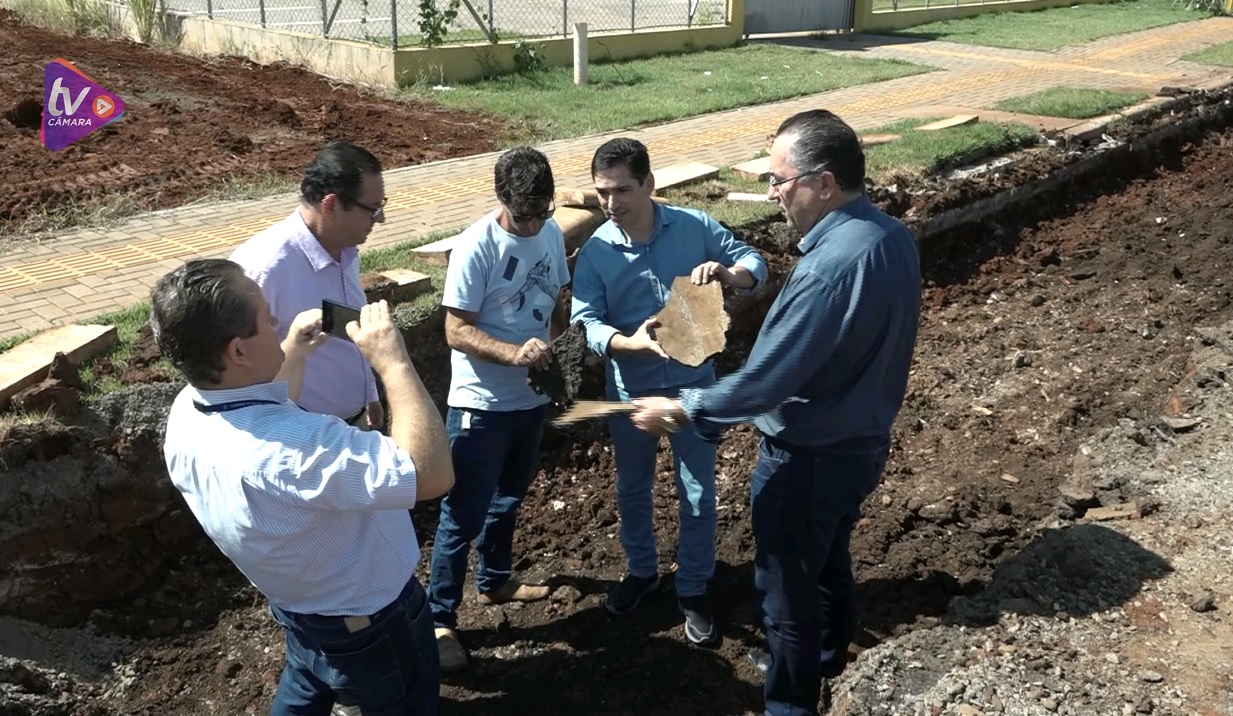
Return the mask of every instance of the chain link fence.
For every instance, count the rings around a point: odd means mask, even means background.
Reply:
[[[507,39],[572,37],[574,23],[586,22],[588,32],[635,31],[659,28],[719,25],[728,23],[728,0],[166,0],[167,10],[259,25],[268,28],[307,33],[334,38],[364,41],[396,48],[472,42],[494,42]]]

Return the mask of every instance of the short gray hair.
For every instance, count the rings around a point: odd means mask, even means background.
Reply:
[[[221,382],[224,366],[223,351],[234,338],[248,338],[258,333],[256,306],[243,284],[244,272],[238,264],[224,259],[201,259],[188,262],[160,278],[151,291],[151,326],[160,351],[191,384],[198,387],[207,387]]]
[[[795,141],[788,155],[788,160],[800,172],[829,171],[834,175],[841,190],[846,191],[864,191],[865,167],[865,158],[859,137],[851,127],[829,110],[807,110],[793,115],[781,124],[775,136],[795,136]]]

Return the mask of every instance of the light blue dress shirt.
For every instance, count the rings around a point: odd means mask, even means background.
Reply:
[[[649,241],[634,245],[611,220],[602,225],[580,250],[574,269],[571,322],[582,321],[586,329],[588,344],[595,353],[609,357],[607,372],[609,385],[614,387],[622,398],[714,380],[711,360],[696,368],[654,356],[609,355],[608,346],[615,333],[632,334],[646,319],[662,310],[669,298],[671,285],[677,277],[690,275],[694,267],[713,260],[727,267],[743,266],[756,278],[755,288],[767,279],[767,268],[762,256],[701,210],[655,204],[655,227]]]
[[[227,390],[199,390],[187,385],[175,399],[168,418],[163,454],[170,479],[210,538],[272,604],[290,612],[332,616],[373,614],[399,596],[414,572],[420,553],[409,510],[416,503],[416,469],[410,456],[387,436],[350,427],[337,417],[302,410],[289,401],[285,381]],[[232,409],[206,414],[193,403]]]

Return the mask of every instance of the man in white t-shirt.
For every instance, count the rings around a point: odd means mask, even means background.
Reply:
[[[528,371],[547,369],[551,361],[550,341],[568,325],[568,306],[560,298],[569,281],[563,235],[553,216],[554,179],[547,157],[533,148],[519,147],[502,154],[495,166],[495,192],[501,206],[463,231],[450,255],[442,301],[446,311],[446,339],[452,350],[452,374],[446,423],[457,482],[443,501],[431,559],[429,597],[443,672],[465,669],[468,657],[455,632],[471,541],[477,541],[476,584],[481,605],[547,598],[548,587],[522,584],[512,574],[512,545],[518,508],[538,465],[537,457],[549,398],[534,391],[528,383]]]

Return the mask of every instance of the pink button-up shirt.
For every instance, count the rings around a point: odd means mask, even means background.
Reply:
[[[247,276],[259,285],[279,325],[280,339],[285,337],[294,318],[303,311],[321,307],[322,298],[326,298],[357,308],[367,302],[360,280],[358,248],[349,247],[342,251],[341,261],[335,261],[308,228],[296,209],[290,216],[261,232],[237,248],[229,258],[242,266]],[[352,419],[368,404],[378,399],[374,374],[354,343],[332,337],[307,359],[299,405],[306,410]]]

